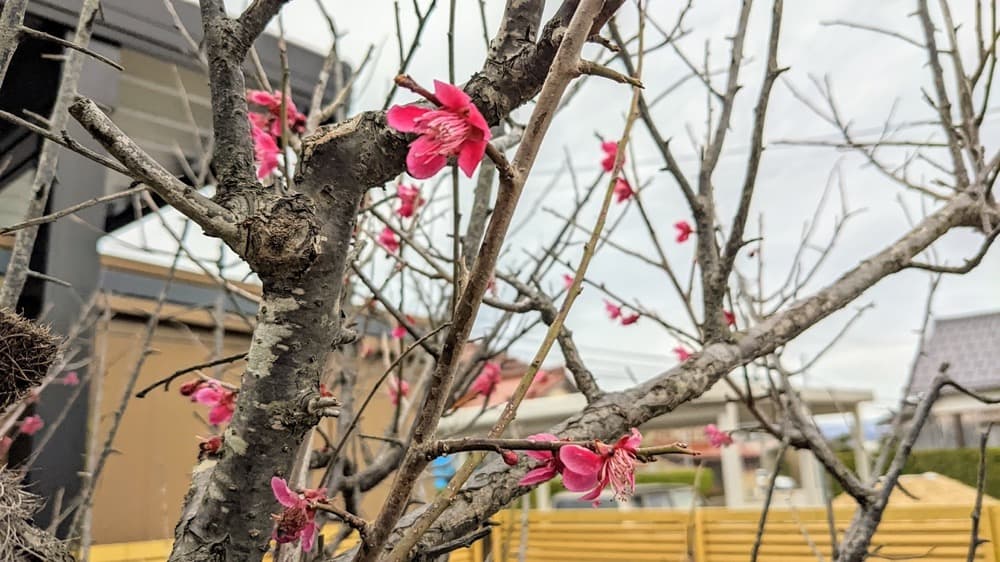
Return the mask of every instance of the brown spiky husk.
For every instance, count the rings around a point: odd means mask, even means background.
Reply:
[[[26,491],[21,483],[21,474],[0,466],[0,561],[30,561],[43,560],[49,562],[71,562],[75,559],[67,550],[66,544],[45,531],[33,526],[29,521],[42,505],[40,498]]]
[[[9,310],[0,309],[0,409],[22,398],[32,388],[40,382],[56,359],[59,346],[59,337],[51,333],[48,327],[37,324]]]

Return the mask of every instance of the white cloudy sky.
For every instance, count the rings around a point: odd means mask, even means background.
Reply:
[[[920,97],[920,87],[929,87],[923,51],[897,40],[860,31],[826,26],[820,22],[843,19],[888,27],[915,38],[921,35],[912,0],[850,1],[835,2],[786,2],[779,62],[790,67],[785,80],[812,95],[810,76],[830,78],[842,111],[858,131],[879,127],[896,103],[896,122],[926,119],[931,113]],[[810,289],[822,286],[908,229],[898,197],[902,197],[913,213],[920,214],[920,199],[902,192],[854,156],[826,149],[770,146],[765,152],[752,215],[764,214],[768,274],[764,278],[772,287],[784,279],[798,241],[833,167],[840,162],[849,208],[859,211]],[[910,270],[887,280],[863,295],[856,305],[875,305],[807,378],[807,384],[873,389],[881,401],[895,398],[913,359],[928,282],[928,274]],[[568,153],[585,184],[597,173],[600,155],[595,133],[613,139],[620,135],[629,99],[628,88],[592,79],[568,108],[557,116],[525,193],[522,218],[544,193],[543,206],[564,204],[572,192],[568,177],[554,178]],[[600,294],[586,290],[568,319],[584,355],[608,387],[625,386],[627,368],[640,378],[649,377],[675,362],[669,351],[676,343],[648,320],[629,327],[614,326],[604,317]],[[359,83],[353,111],[380,107],[397,67],[392,1],[349,2],[326,0],[343,34],[340,53],[356,64],[370,43],[381,53]],[[731,215],[742,179],[752,106],[763,71],[770,4],[759,0],[754,7],[746,52],[752,60],[745,68],[729,146],[714,176],[723,218]],[[665,174],[643,126],[637,125],[633,140],[640,176],[649,183],[643,195],[668,247],[668,257],[676,264],[690,263],[692,245],[673,245],[670,225],[688,215],[675,182]],[[680,318],[681,309],[664,276],[607,247],[594,260],[589,276],[671,318]],[[934,302],[935,315],[952,316],[1000,309],[1000,251],[993,250],[973,274],[944,279]],[[692,80],[654,108],[663,133],[672,138],[682,164],[692,173],[696,164],[687,129],[701,136],[705,117],[705,94]],[[728,42],[736,24],[736,1],[703,0],[689,15],[686,26],[692,31],[679,44],[693,59],[701,61],[705,40],[710,40],[712,69],[726,63]],[[775,89],[764,138],[770,142],[780,139],[836,139],[836,135],[779,84]],[[440,0],[409,72],[422,83],[447,78],[447,1]],[[480,67],[485,53],[477,1],[458,1],[456,71],[460,83]],[[295,0],[285,10],[285,24],[291,41],[323,51],[329,44],[329,33],[313,2]],[[646,90],[654,96],[686,73],[682,61],[667,48],[647,60]],[[789,349],[789,358],[807,356],[824,346],[850,314],[838,313],[800,337]],[[648,253],[652,251],[634,208],[614,207],[612,217],[626,213],[615,240]],[[540,212],[512,239],[510,256],[524,256],[519,248],[534,249],[555,226]],[[953,264],[977,251],[977,236],[961,233],[950,235],[934,247]],[[672,27],[679,2],[650,0],[650,15],[662,25]],[[830,233],[839,205],[835,202],[819,225],[820,240]],[[503,8],[502,0],[486,0],[491,34]],[[519,354],[530,355],[541,336],[538,332],[513,348]],[[404,35],[412,36],[413,20],[410,2],[402,2]],[[634,30],[635,18],[629,1],[621,25]],[[997,127],[987,126],[987,147],[997,148]],[[956,19],[971,21],[963,3],[955,2]],[[921,129],[912,138],[928,139],[936,130]],[[599,53],[598,47],[588,47],[588,55]],[[752,262],[741,258],[744,269]]]

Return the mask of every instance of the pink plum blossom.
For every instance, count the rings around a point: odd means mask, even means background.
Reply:
[[[378,243],[390,253],[396,253],[400,247],[400,243],[398,238],[395,233],[390,227],[386,226],[379,235],[378,239]]]
[[[391,402],[395,407],[399,404],[401,397],[408,397],[410,390],[410,386],[408,382],[402,379],[398,379],[395,377],[391,377],[388,382],[387,391]]]
[[[597,452],[578,445],[568,445],[560,448],[559,457],[564,466],[562,473],[564,486],[571,491],[588,492],[580,498],[586,500],[596,500],[609,484],[614,491],[616,499],[624,501],[635,492],[635,467],[637,460],[636,454],[642,439],[641,433],[634,427],[630,433],[620,438],[614,445],[610,446],[599,441],[596,442]]]
[[[621,203],[626,201],[632,197],[635,193],[628,181],[626,179],[619,177],[616,181],[613,190],[616,203]]]
[[[528,450],[524,453],[532,459],[540,463],[534,468],[527,472],[523,478],[517,483],[521,486],[529,486],[541,483],[550,480],[563,471],[563,465],[558,456],[551,451],[535,450]],[[528,439],[534,441],[559,441],[558,437],[552,434],[544,433],[529,436]]]
[[[255,125],[250,128],[254,146],[255,158],[258,167],[257,172],[258,180],[268,176],[278,167],[280,150],[273,136]]]
[[[632,314],[623,314],[621,317],[621,325],[626,326],[631,325],[637,322],[641,315],[638,313],[634,313]]]
[[[692,356],[691,352],[682,346],[675,346],[672,351],[675,355],[679,361],[683,362],[688,360]]]
[[[604,158],[601,161],[601,165],[605,172],[609,172],[613,170],[618,147],[618,141],[605,141],[601,143],[601,149],[605,154]]]
[[[59,380],[60,383],[66,386],[74,386],[79,385],[80,381],[77,371],[71,371],[68,373]]]
[[[216,382],[209,382],[194,392],[193,399],[197,402],[204,405],[211,406],[208,417],[208,421],[213,425],[218,425],[228,422],[232,417],[235,409],[236,395],[234,391],[224,388]]]
[[[608,316],[611,320],[615,320],[619,319],[622,315],[621,306],[615,304],[605,299],[605,310]]]
[[[45,424],[41,417],[38,415],[33,415],[23,418],[19,424],[19,433],[30,436],[35,434],[43,428]]]
[[[713,447],[720,448],[733,444],[733,439],[729,433],[721,430],[714,424],[709,424],[704,427],[704,432],[710,443]]]
[[[426,202],[420,195],[420,189],[415,185],[410,185],[400,184],[397,188],[397,195],[400,200],[400,207],[395,211],[398,216],[406,218],[412,217],[418,208]]]
[[[682,220],[675,223],[674,227],[677,231],[676,242],[682,243],[688,240],[693,231],[691,226],[686,220]]]
[[[397,325],[391,330],[391,335],[392,339],[396,339],[397,340],[401,339],[405,336],[407,332],[406,328],[402,325]]]
[[[430,178],[445,166],[449,157],[457,156],[458,167],[470,178],[484,156],[491,133],[486,120],[465,92],[453,85],[435,80],[432,100],[439,108],[433,109],[414,104],[392,106],[386,116],[389,127],[404,133],[415,133],[419,136],[410,143],[410,148],[406,160],[407,169],[410,175],[418,179]]]
[[[562,274],[562,278],[565,289],[569,289],[572,285],[575,279],[573,275],[569,274]]]
[[[499,364],[495,362],[486,362],[482,370],[470,386],[470,391],[476,395],[490,396],[501,379],[501,368]]]
[[[280,92],[271,93],[259,90],[247,90],[247,102],[264,107],[268,112],[267,116],[257,113],[250,113],[252,121],[264,123],[259,126],[265,129],[275,138],[281,138],[282,128],[280,122],[281,108],[283,96]],[[288,98],[286,106],[287,121],[289,130],[296,133],[303,133],[306,123],[306,116],[298,110],[292,98]]]
[[[272,538],[280,544],[289,543],[301,540],[301,548],[307,552],[312,549],[318,530],[315,520],[316,511],[312,506],[313,502],[326,500],[326,488],[312,489],[304,489],[301,494],[291,490],[285,480],[276,476],[271,478],[271,488],[276,499],[284,508],[280,514],[272,515],[276,523]]]
[[[723,315],[727,326],[734,326],[736,321],[735,314],[728,310],[723,310]]]

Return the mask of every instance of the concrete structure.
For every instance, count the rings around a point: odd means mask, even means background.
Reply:
[[[735,430],[753,427],[756,423],[744,406],[734,400],[736,396],[721,382],[698,398],[682,405],[671,413],[652,419],[639,429],[651,436],[655,430],[675,430],[685,428],[696,428],[696,432],[709,423],[713,423],[723,430]],[[874,399],[871,391],[835,389],[806,388],[800,390],[803,401],[811,415],[841,414],[850,417],[852,424],[852,443],[860,476],[867,479],[870,462],[862,440],[859,405]],[[584,397],[578,393],[525,400],[520,408],[516,419],[507,434],[511,436],[525,436],[545,431],[566,418],[582,410],[586,405]],[[744,456],[739,444],[721,449],[721,473],[726,506],[739,507],[754,503],[747,483],[748,477],[744,465]],[[799,491],[795,496],[797,502],[803,505],[819,505],[823,502],[822,469],[810,451],[799,451],[798,456]],[[464,409],[443,420],[439,427],[439,433],[452,436],[481,435],[491,427],[499,414],[499,409],[489,410],[479,415],[479,410]],[[773,406],[769,397],[757,401],[758,408],[767,413]],[[766,396],[762,389],[754,395]],[[748,434],[738,434],[738,440]]]

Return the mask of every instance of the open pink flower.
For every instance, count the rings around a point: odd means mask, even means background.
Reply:
[[[256,122],[263,121],[268,125],[259,125],[276,138],[281,138],[282,128],[280,122],[281,108],[283,96],[280,92],[271,93],[259,90],[247,90],[247,99],[250,103],[264,107],[268,112],[267,116],[256,113],[251,113],[251,119]],[[296,133],[300,133],[304,131],[306,123],[306,116],[298,110],[292,98],[288,98],[286,106],[286,113],[289,130]]]
[[[728,310],[723,310],[723,315],[727,326],[734,326],[736,321],[735,314]]]
[[[677,231],[676,242],[681,243],[687,241],[690,236],[693,232],[691,225],[686,221],[682,220],[675,223],[674,227]]]
[[[235,409],[236,397],[236,393],[214,382],[211,382],[204,385],[193,393],[193,399],[197,402],[204,405],[211,406],[208,417],[208,421],[213,425],[219,425],[229,421],[232,417]]]
[[[482,370],[470,386],[470,391],[479,395],[490,396],[501,379],[501,368],[498,363],[489,361],[485,364]]]
[[[578,445],[568,445],[560,448],[559,457],[564,466],[562,473],[564,486],[571,491],[588,491],[581,499],[596,500],[604,489],[610,485],[619,501],[625,500],[635,492],[635,469],[637,449],[642,439],[641,433],[636,428],[632,428],[631,433],[622,437],[612,446],[596,441],[597,452]]]
[[[622,315],[621,306],[615,304],[605,299],[605,310],[611,320],[615,320],[619,319]]]
[[[77,371],[71,371],[68,373],[59,380],[60,383],[66,386],[74,386],[79,385],[80,381]]]
[[[562,472],[564,467],[556,454],[551,451],[529,450],[524,453],[529,457],[539,462],[540,464],[526,473],[524,477],[517,483],[521,486],[529,486],[541,483],[549,480],[555,477],[558,473]],[[528,439],[534,441],[558,441],[558,437],[552,434],[544,433],[529,436]]]
[[[252,125],[251,132],[254,146],[255,158],[258,167],[257,172],[258,179],[262,179],[270,174],[278,167],[280,150],[273,136],[256,125]]]
[[[392,339],[398,340],[403,338],[407,333],[407,329],[402,325],[397,325],[391,330],[391,335]]]
[[[616,203],[621,203],[631,198],[635,193],[626,179],[619,177],[616,181],[613,190],[615,197]]]
[[[631,325],[637,322],[641,315],[638,313],[634,313],[632,314],[623,314],[621,317],[621,325],[626,326]]]
[[[733,444],[733,439],[729,433],[721,430],[714,424],[707,424],[704,429],[705,434],[712,446],[718,448],[724,447]]]
[[[387,392],[391,402],[395,407],[399,404],[401,397],[408,397],[410,390],[410,386],[408,382],[402,379],[398,379],[395,377],[390,377],[387,387]]]
[[[601,161],[601,165],[605,172],[609,172],[613,170],[618,148],[618,141],[605,141],[601,143],[601,150],[605,153],[605,157]]]
[[[20,433],[29,436],[33,435],[39,431],[44,427],[45,423],[39,415],[30,415],[21,420],[18,427]]]
[[[396,210],[396,214],[401,217],[408,218],[413,216],[418,208],[426,202],[421,196],[419,188],[415,185],[408,185],[400,184],[397,188],[397,195],[400,200],[400,207]]]
[[[456,156],[459,168],[470,178],[484,156],[491,133],[486,120],[465,92],[453,85],[435,80],[433,99],[440,107],[433,109],[414,104],[391,107],[386,116],[389,126],[401,132],[419,134],[418,138],[411,142],[406,161],[408,173],[416,179],[430,178],[445,166],[449,157]]]
[[[672,350],[675,355],[679,361],[683,362],[688,360],[691,357],[692,353],[682,346],[676,346]]]
[[[312,549],[318,530],[315,520],[316,511],[312,506],[312,502],[326,500],[326,488],[312,489],[304,489],[301,494],[291,490],[285,480],[276,476],[271,478],[271,485],[274,496],[284,508],[280,514],[272,515],[276,523],[272,538],[280,544],[291,543],[301,539],[301,548],[307,552]]]
[[[399,250],[400,246],[399,240],[395,233],[390,227],[386,226],[381,232],[378,238],[378,243],[390,253],[395,253]]]

